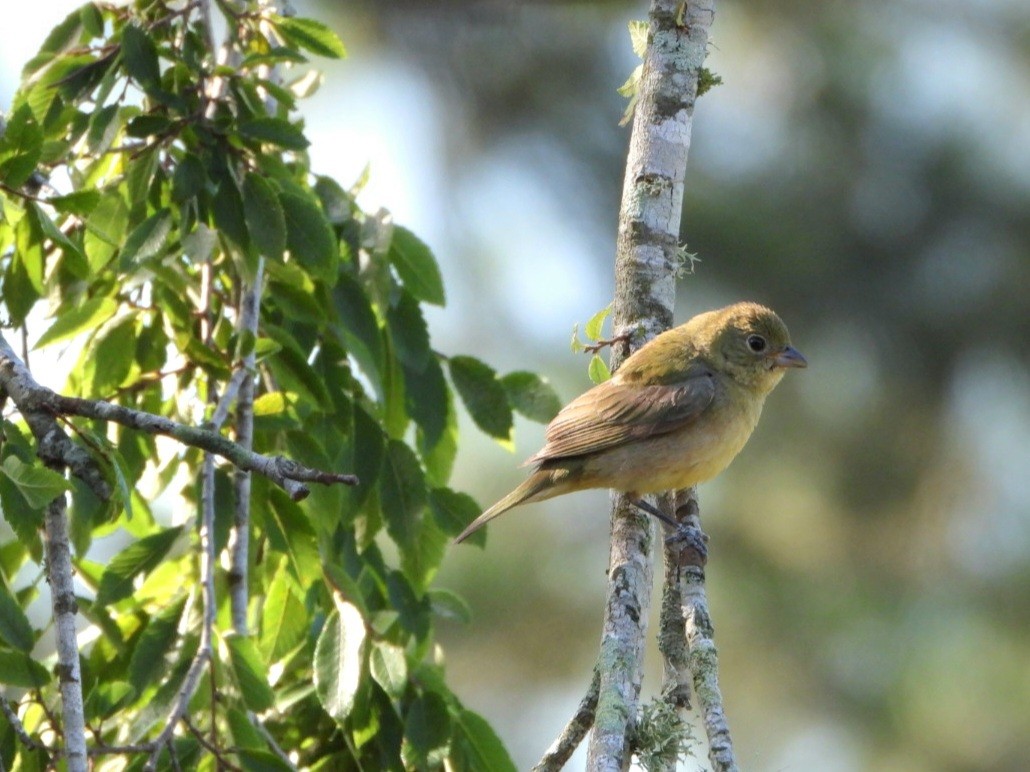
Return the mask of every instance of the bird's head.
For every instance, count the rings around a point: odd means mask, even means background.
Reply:
[[[805,357],[792,347],[787,327],[775,312],[756,303],[742,302],[695,317],[691,324],[697,323],[697,335],[713,364],[743,385],[766,394],[778,384],[787,368],[802,368],[808,366]]]

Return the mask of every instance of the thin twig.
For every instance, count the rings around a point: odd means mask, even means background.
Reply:
[[[564,767],[593,725],[598,700],[600,677],[600,669],[595,665],[589,687],[572,717],[535,767],[532,772],[556,772]]]
[[[187,716],[183,716],[182,720],[184,724],[203,747],[209,751],[216,759],[220,768],[224,768],[234,772],[242,772],[241,768],[228,760],[225,756],[224,749],[220,748],[208,740],[198,728],[191,722]]]
[[[599,339],[592,344],[586,344],[583,348],[584,352],[591,353],[596,353],[606,347],[611,346],[617,343],[628,343],[634,336],[630,333],[623,333],[608,339]]]
[[[45,744],[29,735],[18,715],[4,696],[0,696],[0,712],[2,712],[21,743],[32,750],[40,750],[50,753],[54,752],[45,745]]]

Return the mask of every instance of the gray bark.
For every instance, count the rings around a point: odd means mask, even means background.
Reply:
[[[620,213],[616,261],[616,290],[612,316],[615,336],[629,335],[627,342],[613,349],[613,370],[630,352],[672,325],[676,276],[682,263],[679,237],[684,181],[698,79],[707,51],[709,31],[714,15],[714,0],[652,0],[649,18],[648,42],[638,91]],[[589,742],[588,770],[616,772],[628,768],[632,753],[628,740],[636,719],[652,579],[653,525],[621,498],[613,505],[609,581],[599,663],[601,668],[600,689],[594,729]]]

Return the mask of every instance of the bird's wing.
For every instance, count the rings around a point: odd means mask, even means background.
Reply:
[[[611,447],[674,431],[696,419],[713,400],[716,388],[714,374],[706,368],[698,368],[683,380],[668,384],[651,385],[631,384],[610,380],[586,392],[564,408],[547,427],[545,446],[526,463],[538,463],[551,459],[589,454]]]

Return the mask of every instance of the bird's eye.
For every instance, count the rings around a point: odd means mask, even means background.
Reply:
[[[760,335],[754,334],[748,336],[746,341],[749,348],[756,353],[760,353],[766,350],[767,346],[767,342],[765,338]]]

